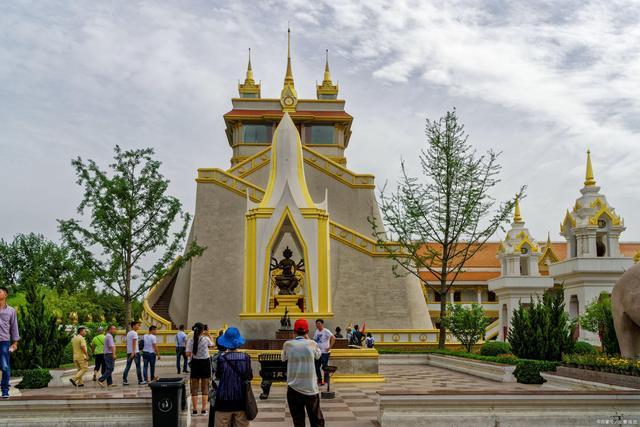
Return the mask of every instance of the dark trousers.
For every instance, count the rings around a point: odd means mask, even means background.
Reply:
[[[309,419],[309,423],[310,427],[325,427],[325,421],[320,406],[320,395],[318,394],[310,396],[300,393],[288,386],[287,393],[287,400],[291,416],[295,427],[305,427],[305,408]]]
[[[10,380],[10,357],[9,348],[11,344],[10,341],[0,341],[0,368],[2,372],[1,389],[3,394],[8,393]]]
[[[95,354],[95,359],[94,376],[99,370],[102,376],[103,373],[104,375],[105,369],[105,363],[104,354]]]
[[[328,365],[330,353],[322,353],[320,359],[315,360],[315,364],[316,374],[318,382],[320,382],[323,377],[326,384],[329,380],[329,373],[325,370],[323,376],[323,369],[320,368],[326,368]]]
[[[131,354],[127,354],[127,359],[125,369],[123,373],[123,381],[128,383],[128,375],[131,367],[134,362],[136,367],[136,372],[138,383],[142,383],[142,373],[140,360],[141,356],[138,351],[132,359]]]
[[[186,353],[186,348],[182,346],[177,346],[176,349],[176,363],[177,373],[181,373],[181,358],[183,358],[183,364],[182,371],[184,372],[188,372],[188,361]]]
[[[113,382],[112,378],[112,374],[114,370],[115,365],[115,361],[112,353],[104,354],[105,371],[99,379],[100,383],[106,380],[108,385],[111,385]]]
[[[155,372],[156,354],[151,352],[143,352],[142,359],[143,357],[144,365],[143,369],[145,374],[143,376],[145,380],[149,382],[153,380],[155,376]],[[148,375],[148,371],[150,367],[150,378]]]

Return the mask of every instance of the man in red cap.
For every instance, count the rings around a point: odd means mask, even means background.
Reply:
[[[285,342],[282,353],[282,360],[287,362],[287,380],[288,384],[287,395],[287,400],[293,421],[295,427],[305,427],[305,408],[309,417],[310,427],[324,427],[325,423],[320,406],[320,398],[315,367],[315,361],[321,357],[321,351],[316,342],[308,338],[309,327],[307,320],[300,318],[294,323],[295,339]]]

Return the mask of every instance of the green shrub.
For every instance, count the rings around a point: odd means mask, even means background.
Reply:
[[[30,369],[22,371],[22,380],[16,387],[20,389],[37,389],[47,387],[49,382],[52,378],[48,369]]]
[[[546,291],[542,299],[538,298],[526,306],[520,302],[517,309],[513,311],[512,324],[508,336],[508,340],[511,346],[513,354],[523,359],[529,359],[559,361],[564,353],[569,353],[572,347],[570,324],[568,316],[564,309],[564,298],[562,289]]]
[[[563,362],[566,366],[612,373],[635,376],[640,376],[640,360],[633,359],[629,359],[598,354],[572,354],[563,356]]]
[[[581,341],[579,341],[574,343],[573,349],[572,353],[577,354],[597,354],[597,349],[589,343]]]
[[[489,324],[489,320],[485,315],[481,306],[475,303],[468,308],[462,305],[456,304],[449,304],[447,311],[446,317],[441,320],[446,329],[450,331],[452,335],[456,337],[469,353],[472,346],[485,337],[486,328]]]
[[[511,348],[509,343],[500,341],[487,341],[481,346],[480,351],[480,355],[487,356],[495,356],[509,354],[511,353]]]
[[[519,383],[528,384],[542,384],[547,381],[540,375],[540,372],[549,371],[555,371],[556,367],[556,364],[549,364],[549,362],[528,360],[519,360],[513,373]]]
[[[612,307],[610,295],[606,292],[602,292],[599,297],[587,306],[584,315],[580,316],[579,321],[580,325],[586,330],[592,332],[597,333],[601,341],[603,352],[610,355],[620,354],[619,345],[615,331],[612,312]]]
[[[46,308],[44,292],[34,283],[28,280],[24,285],[27,306],[22,306],[18,308],[19,321],[18,321],[21,339],[18,351],[12,354],[12,366],[18,369],[55,368],[61,364],[64,353],[65,346],[70,342],[71,336],[65,332],[64,328],[57,324],[55,318]]]

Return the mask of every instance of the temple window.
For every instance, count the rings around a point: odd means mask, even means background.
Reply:
[[[454,302],[461,302],[461,292],[459,291],[455,291],[454,294]]]
[[[247,143],[270,144],[272,137],[272,126],[269,124],[243,124],[243,142]]]
[[[440,302],[441,300],[441,296],[439,292],[434,292],[434,301],[436,302]]]
[[[488,302],[496,302],[496,294],[494,292],[490,291],[488,291]]]
[[[335,129],[333,125],[312,125],[306,127],[305,132],[305,144],[320,144],[325,145],[334,144],[334,133]]]

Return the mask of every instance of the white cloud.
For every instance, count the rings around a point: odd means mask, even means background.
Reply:
[[[355,116],[352,141],[347,153],[352,168],[377,174],[379,184],[398,175],[400,156],[411,160],[423,143],[424,117],[436,118],[455,105],[479,151],[492,147],[503,152],[504,173],[498,196],[509,197],[520,184],[529,184],[529,197],[522,206],[531,230],[542,239],[550,229],[553,237],[566,207],[572,206],[582,179],[585,149],[592,148],[597,177],[610,201],[625,218],[629,230],[622,237],[640,240],[640,204],[636,189],[640,122],[640,6],[634,1],[507,2],[495,0],[484,1],[252,2],[192,2],[5,2],[0,5],[0,108],[0,175],[5,203],[0,215],[0,236],[9,237],[18,232],[39,231],[55,237],[55,218],[71,217],[80,196],[68,160],[78,155],[107,164],[114,144],[155,147],[165,172],[172,180],[171,191],[180,197],[188,210],[193,210],[195,168],[206,166],[227,166],[230,155],[221,115],[230,109],[230,101],[246,65],[246,48],[252,47],[254,74],[263,84],[263,96],[277,96],[283,78],[287,20],[292,22],[295,83],[301,96],[313,97],[315,80],[321,79],[325,47],[330,49],[332,76],[340,81],[341,93],[347,100],[347,110]]]

